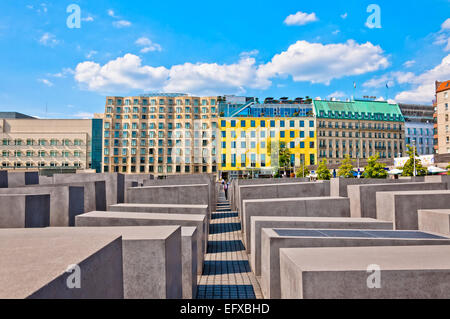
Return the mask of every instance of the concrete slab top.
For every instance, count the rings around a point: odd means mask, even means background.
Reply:
[[[204,186],[208,186],[208,184],[186,184],[184,185],[166,185],[148,186],[131,187],[128,189],[141,189],[158,188],[169,188],[186,187],[193,187]]]
[[[80,236],[67,233],[46,232],[41,229],[2,229],[0,233],[0,254],[5,257],[0,259],[0,299],[5,298],[21,299],[26,298],[64,273],[70,265],[79,264],[83,261],[114,241],[120,239],[120,235],[103,233],[91,233]]]
[[[290,183],[280,183],[264,184],[246,185],[240,185],[239,188],[251,188],[266,187],[281,186],[281,187],[289,185],[302,185],[315,184],[315,182],[294,182]],[[319,181],[318,183],[320,183]]]
[[[254,199],[244,199],[243,201],[244,203],[261,202],[279,202],[296,201],[305,200],[310,201],[325,200],[329,201],[330,200],[342,199],[340,200],[348,200],[348,198],[342,197],[334,197],[325,196],[321,197],[300,197],[280,198],[274,198]]]
[[[377,194],[380,193],[388,193],[402,195],[416,195],[425,194],[423,195],[429,194],[433,194],[431,195],[438,194],[450,194],[450,190],[416,190],[412,191],[387,191],[377,192]]]
[[[181,230],[182,237],[183,236],[191,236],[196,232],[197,228],[198,227],[185,227],[183,226]]]
[[[307,229],[293,228],[283,229],[275,228],[277,229],[266,228],[262,230],[274,237],[286,237],[291,238],[296,237],[313,238],[322,237],[335,239],[338,238],[347,238],[370,239],[389,239],[416,240],[418,239],[425,240],[448,239],[450,245],[450,238],[436,235],[421,231],[388,230],[370,230],[366,229],[360,230],[354,229],[350,230],[344,229]]]
[[[50,231],[56,233],[71,233],[83,235],[87,234],[96,233],[101,233],[112,234],[120,236],[125,240],[147,240],[166,239],[172,235],[180,226],[174,225],[170,226],[129,226],[107,227],[69,227],[71,228],[54,227],[46,228],[45,231]]]
[[[150,204],[144,203],[123,203],[125,204],[120,204],[110,205],[110,207],[125,207],[129,208],[136,207],[142,207],[161,208],[190,208],[207,209],[208,205],[187,204],[154,204],[148,203]]]
[[[112,212],[95,211],[76,216],[78,217],[84,217],[107,218],[112,218],[135,219],[142,219],[165,220],[185,220],[200,221],[204,221],[206,217],[205,215],[195,214],[179,214],[157,213],[147,213],[125,212]]]
[[[315,222],[341,222],[364,223],[384,223],[392,225],[392,222],[381,221],[376,219],[370,218],[362,218],[340,217],[306,217],[284,216],[250,216],[252,221],[282,221]]]
[[[450,215],[450,209],[422,209],[418,211],[425,212],[430,212],[438,214],[446,215]]]
[[[289,259],[303,271],[367,271],[368,266],[372,264],[380,265],[381,270],[423,270],[427,269],[431,270],[450,269],[450,246],[444,245],[435,246],[385,246],[365,247],[301,248],[281,248],[280,253]]]
[[[26,196],[43,195],[51,195],[48,193],[43,192],[43,193],[24,194],[19,194],[21,193],[15,194],[0,194],[0,197],[4,197],[19,196]]]

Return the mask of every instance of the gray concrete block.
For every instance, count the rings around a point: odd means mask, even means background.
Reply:
[[[376,237],[357,237],[349,230],[340,230],[348,233],[343,235],[335,234],[325,238],[323,235],[306,234],[302,236],[298,235],[280,235],[276,232],[280,229],[269,229],[266,228],[262,230],[261,272],[261,288],[265,298],[276,299],[281,298],[280,271],[280,248],[299,248],[322,247],[383,246],[405,246],[434,245],[450,245],[450,238],[444,238],[442,237],[434,239],[426,238],[410,238],[410,232],[398,231],[388,231],[390,233],[395,233],[395,235],[382,235],[387,231],[378,230],[366,230],[360,235],[365,236],[368,232],[377,233]],[[303,232],[310,232],[311,230],[300,229]],[[324,233],[331,230],[322,230],[318,231]],[[334,231],[339,232],[339,229]]]
[[[278,198],[288,198],[311,197],[316,197],[329,196],[329,181],[320,181],[322,182],[300,183],[282,183],[274,184],[252,185],[239,186],[239,204],[238,209],[240,214],[242,214],[242,205],[244,200],[255,199]]]
[[[0,170],[0,188],[7,188],[8,186],[8,172],[6,171]]]
[[[40,175],[39,178],[39,185],[45,185],[54,184],[53,180],[53,176],[48,176]]]
[[[248,252],[251,253],[250,236],[251,238],[251,227],[250,218],[253,216],[284,216],[307,217],[350,217],[349,201],[348,198],[332,197],[302,197],[300,198],[278,198],[270,199],[244,200],[243,207],[242,219],[241,219],[244,243]]]
[[[50,194],[50,226],[62,227],[67,226],[73,226],[75,223],[75,216],[84,213],[84,187],[74,186],[48,186],[31,186],[15,188],[0,188],[0,194],[6,194],[4,195],[15,194],[25,194],[29,195],[42,194]]]
[[[418,210],[418,224],[419,230],[430,232],[438,234],[441,234],[445,236],[450,236],[450,209],[431,209],[427,210]]]
[[[57,233],[46,231],[46,229],[1,229],[0,234],[0,254],[8,258],[0,258],[0,298],[17,299],[29,298],[34,299],[58,299],[123,298],[122,243],[120,236],[108,234],[100,234],[78,235],[62,231]],[[80,289],[69,288],[66,282],[74,282],[73,278],[74,272],[66,272],[71,265],[78,265],[80,269]]]
[[[50,195],[46,194],[34,195],[14,195],[0,195],[0,228],[29,228],[48,227],[50,224]]]
[[[173,185],[151,186],[132,188],[128,190],[128,195],[129,203],[164,204],[200,204],[207,205],[209,204],[208,191],[208,184],[194,184],[192,185]]]
[[[84,208],[83,213],[86,212],[99,210],[106,211],[106,198],[105,181],[97,181],[95,182],[75,182],[58,184],[44,185],[31,185],[34,187],[41,187],[50,186],[54,187],[63,186],[69,186],[84,187]]]
[[[447,189],[447,185],[444,183],[426,183],[419,182],[415,183],[406,183],[384,184],[356,185],[348,185],[348,196],[350,200],[350,207],[351,217],[357,217],[376,218],[376,193],[386,191],[400,191],[429,190],[443,190]]]
[[[429,176],[425,176],[425,182],[442,182],[447,184],[447,189],[450,189],[450,175],[433,175]]]
[[[108,211],[127,212],[132,212],[155,213],[183,214],[202,214],[207,215],[209,210],[208,209],[208,205],[170,204],[148,204],[130,203],[121,204],[113,205],[109,206]]]
[[[287,299],[420,299],[450,299],[450,246],[412,246],[410,247],[366,247],[322,248],[288,248],[280,250],[281,276],[281,297]],[[374,270],[368,271],[368,265],[379,265],[381,272],[381,288],[368,288],[367,281]]]
[[[376,195],[377,215],[377,219],[381,220],[392,221],[395,229],[406,230],[418,230],[418,210],[425,209],[445,209],[450,207],[450,191],[442,190],[436,190],[434,191],[421,191],[387,192],[378,192]]]
[[[390,184],[395,183],[410,182],[410,179],[401,180],[397,179],[374,179],[358,178],[360,179],[354,178],[332,178],[330,181],[330,196],[337,197],[347,197],[348,195],[347,190],[347,186],[352,185],[378,184],[382,184],[386,183]]]
[[[124,174],[124,203],[128,202],[127,198],[128,198],[127,192],[129,188],[134,187],[138,187],[143,186],[145,181],[152,180],[153,180],[153,175],[149,174]]]
[[[208,184],[208,192],[209,200],[208,204],[211,209],[211,211],[215,211],[216,207],[217,200],[215,188],[216,178],[215,174],[186,174],[182,175],[170,175],[165,179],[159,179],[147,180],[143,181],[143,186],[157,186],[180,185],[207,184]]]
[[[8,186],[9,188],[20,187],[28,185],[34,185],[39,184],[39,172],[8,172]]]
[[[104,234],[121,236],[122,240],[123,284],[124,298],[129,299],[180,299],[182,295],[182,273],[181,226],[159,226],[155,227],[149,226],[134,227],[83,227],[61,228],[50,228],[45,231],[51,232],[71,234],[75,236],[88,236],[92,234]]]
[[[76,217],[76,226],[81,227],[130,226],[155,226],[178,225],[185,227],[197,227],[198,236],[197,241],[198,261],[197,259],[198,270],[198,274],[201,274],[202,270],[204,254],[206,253],[207,245],[207,220],[205,215],[179,214],[167,214],[145,213],[121,212],[90,212]]]
[[[252,216],[251,219],[250,246],[250,264],[256,276],[261,276],[261,232],[263,228],[282,228],[335,229],[377,229],[392,230],[393,226],[392,222],[379,221],[379,220],[367,218],[330,217],[295,217],[273,216]]]
[[[105,181],[106,197],[106,206],[124,202],[124,175],[119,173],[83,173],[81,174],[55,174],[53,177],[55,183],[63,183],[84,182]]]
[[[197,291],[197,271],[198,267],[197,263],[198,259],[197,252],[197,227],[182,227],[182,271],[183,269],[182,277],[183,299],[195,299]]]

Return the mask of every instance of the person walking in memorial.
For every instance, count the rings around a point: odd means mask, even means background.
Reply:
[[[228,190],[229,184],[226,180],[223,185],[224,191],[225,193],[225,197],[227,201],[228,199]]]

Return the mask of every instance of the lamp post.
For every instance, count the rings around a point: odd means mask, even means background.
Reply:
[[[359,149],[357,153],[357,158],[358,174],[358,178],[360,178],[360,172],[359,168],[360,164],[360,153],[362,149],[361,136],[361,123],[359,119],[358,120],[358,124],[359,142]]]
[[[417,140],[413,139],[413,160],[414,166],[414,170],[413,174],[415,178],[416,176],[416,165],[415,160],[416,154],[415,156],[416,150],[416,141]]]

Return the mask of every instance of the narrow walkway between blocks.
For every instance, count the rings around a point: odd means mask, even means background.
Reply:
[[[217,207],[217,212],[213,212],[211,217],[207,253],[204,261],[203,274],[199,277],[197,295],[197,299],[261,299],[262,295],[260,287],[255,275],[251,271],[247,255],[242,241],[241,224],[237,212],[231,212],[229,202],[225,199],[223,191],[219,195]]]

